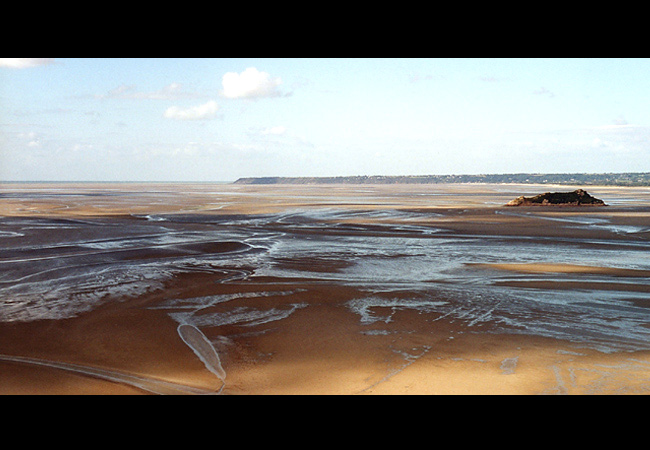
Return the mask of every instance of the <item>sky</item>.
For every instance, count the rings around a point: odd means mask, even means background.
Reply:
[[[426,175],[509,173],[590,173],[650,171],[650,59],[574,59],[408,58],[386,59],[364,58],[280,58],[276,59],[166,58],[0,58],[0,181],[233,181],[241,177],[276,176]]]

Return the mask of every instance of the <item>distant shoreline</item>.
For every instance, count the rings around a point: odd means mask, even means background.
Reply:
[[[401,176],[348,176],[326,177],[253,177],[239,178],[233,184],[433,184],[466,183],[495,184],[499,183],[520,184],[586,185],[591,186],[650,186],[650,172],[637,172],[635,173],[612,173],[590,174],[585,173],[563,174],[531,174],[527,173],[513,174],[450,175],[423,175]]]
[[[235,180],[217,180],[213,181],[199,180],[186,180],[182,181],[174,180],[0,180],[0,184],[150,184],[224,184],[257,185],[288,184],[296,185],[347,184],[517,184],[544,185],[564,185],[641,187],[650,186],[650,172],[629,172],[625,173],[568,173],[546,174],[525,173],[505,174],[421,175],[372,175],[317,177],[242,177]]]

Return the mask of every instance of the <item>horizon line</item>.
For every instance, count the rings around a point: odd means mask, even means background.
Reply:
[[[241,176],[234,179],[226,180],[51,180],[0,180],[0,184],[3,183],[231,183],[241,179],[253,179],[268,178],[283,179],[298,178],[369,178],[382,177],[386,178],[409,177],[470,177],[493,176],[532,175],[538,176],[541,175],[650,175],[650,171],[637,171],[635,172],[520,172],[482,173],[472,174],[468,173],[452,174],[424,174],[416,175],[412,174],[390,175],[383,175],[379,174],[369,175],[298,175],[291,176],[273,175],[249,176]]]

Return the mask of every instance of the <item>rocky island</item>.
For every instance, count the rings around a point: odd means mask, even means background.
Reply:
[[[506,206],[545,206],[549,205],[570,206],[607,206],[603,201],[592,196],[582,189],[579,189],[571,192],[559,192],[551,193],[549,192],[531,197],[520,196],[504,205]]]

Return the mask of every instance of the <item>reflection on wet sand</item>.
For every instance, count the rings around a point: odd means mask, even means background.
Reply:
[[[590,188],[611,207],[569,207],[505,208],[508,199],[535,191],[535,187],[510,185],[257,186],[210,184],[9,184],[0,187],[0,393],[135,393],[147,391],[127,379],[158,386],[163,379],[179,393],[266,394],[303,393],[334,394],[438,393],[467,394],[527,394],[646,393],[650,385],[650,259],[650,188]]]

